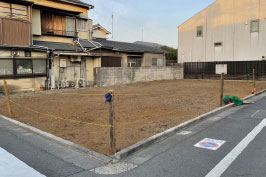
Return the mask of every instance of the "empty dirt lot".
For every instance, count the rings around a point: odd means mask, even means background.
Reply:
[[[209,111],[219,106],[220,86],[220,81],[208,80],[177,80],[173,81],[159,81],[100,88],[90,88],[74,90],[67,90],[51,91],[36,93],[27,93],[11,95],[11,100],[18,104],[12,103],[15,119],[33,126],[101,153],[108,154],[109,128],[100,125],[108,125],[108,104],[104,104],[104,94],[111,89],[115,91],[115,106],[117,142],[117,149],[118,151],[148,137],[184,122]],[[251,93],[252,83],[247,81],[225,81],[225,94],[235,95],[243,98]],[[8,115],[4,97],[0,97],[0,114]],[[266,82],[257,82],[257,91],[266,89]],[[87,123],[74,122],[75,120],[85,122]],[[96,125],[87,124],[89,123],[95,123]]]

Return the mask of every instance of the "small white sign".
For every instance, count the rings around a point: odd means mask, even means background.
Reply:
[[[216,64],[216,74],[223,74],[221,73],[227,74],[227,64]]]
[[[218,140],[206,138],[202,140],[193,146],[195,146],[195,147],[207,149],[212,150],[216,150],[220,148],[226,141],[220,140]]]

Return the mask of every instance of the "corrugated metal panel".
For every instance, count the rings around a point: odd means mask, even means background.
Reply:
[[[2,30],[1,34],[2,36],[1,38],[2,40],[0,44],[3,45],[10,45],[27,46],[31,45],[31,32],[30,27],[31,29],[30,23],[26,21],[16,20],[18,19],[12,19],[2,18],[1,20]]]
[[[188,62],[184,63],[184,69],[185,75],[198,74],[215,75],[216,73],[216,64],[226,64],[227,66],[227,74],[231,76],[247,75],[252,73],[254,68],[257,75],[266,75],[266,61],[232,61],[230,62]]]

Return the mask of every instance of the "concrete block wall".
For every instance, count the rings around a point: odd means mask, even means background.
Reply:
[[[94,72],[95,76],[95,84],[100,87],[103,86],[110,86],[115,85],[132,83],[141,82],[146,82],[158,80],[170,80],[183,79],[184,77],[183,67],[184,66],[180,65],[179,66],[169,67],[139,67],[133,68],[135,67],[129,68],[124,67],[118,68],[95,68]]]

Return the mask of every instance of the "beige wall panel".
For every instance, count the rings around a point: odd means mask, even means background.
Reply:
[[[101,64],[100,59],[101,58],[97,58],[87,57],[86,60],[86,69],[87,81],[89,81],[93,82],[94,80],[94,68],[99,67],[100,67]]]
[[[0,58],[11,57],[11,51],[9,50],[0,50]]]
[[[32,12],[32,34],[35,35],[39,35],[43,34],[41,32],[41,21],[40,10],[38,9],[33,9]]]
[[[33,40],[47,41],[56,42],[70,43],[73,44],[73,39],[71,38],[62,37],[54,36],[47,36],[44,35],[40,36],[33,36]]]
[[[95,38],[102,38],[106,39],[107,37],[107,35],[104,31],[100,30],[93,30],[93,32],[92,37]]]
[[[128,58],[127,54],[123,53],[121,53],[121,66],[124,67],[128,67]]]
[[[45,86],[45,82],[46,78],[44,77],[40,77],[38,78],[34,78],[16,79],[6,79],[7,81],[8,87],[10,92],[14,92],[29,91],[40,91],[40,87],[43,86]],[[0,81],[0,88],[3,87],[3,83],[4,82]]]
[[[162,59],[164,64],[165,64],[165,58],[163,54],[155,54],[145,53],[142,61],[142,67],[148,67],[152,66],[152,58]]]
[[[31,55],[33,57],[46,58],[47,58],[47,52],[32,52]]]

